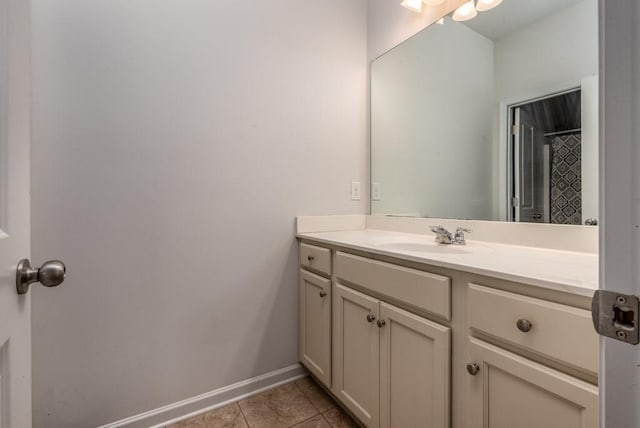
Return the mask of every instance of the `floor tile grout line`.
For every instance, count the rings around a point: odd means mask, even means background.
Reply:
[[[324,419],[321,413],[317,413],[319,414],[313,415],[313,416],[289,426],[286,428],[292,428],[300,424],[310,421],[310,420],[318,417],[319,416]]]
[[[322,414],[322,413],[313,403],[308,397],[302,389],[297,384],[296,380],[292,381],[279,386],[282,386],[292,384],[294,388],[298,390],[304,399],[306,399],[312,407],[317,413],[310,417],[304,420],[297,422],[294,424],[287,427],[288,428],[294,427],[296,425],[307,421]],[[250,423],[240,405],[240,402],[248,399],[243,400],[239,400],[235,402],[238,406],[243,417],[246,423],[249,428],[255,428]],[[276,387],[263,392],[257,396],[264,394],[269,391],[270,391],[279,387]]]
[[[326,413],[333,409],[329,409],[322,413],[321,414],[323,418],[331,428],[335,428],[334,426],[329,419],[325,417],[325,413]]]
[[[322,419],[326,422],[329,427],[333,428],[333,426],[327,419],[322,412],[321,415]]]
[[[322,418],[323,418],[329,427],[334,428],[335,428],[333,424],[325,417],[324,413],[321,413]]]
[[[300,386],[297,380],[290,382],[302,395],[311,405],[313,409],[315,409],[316,413],[308,418],[287,427],[288,428],[292,428],[299,424],[307,422],[318,417],[325,422],[330,428],[337,428],[326,416],[326,414],[335,409],[340,409],[341,406],[338,405],[333,397],[327,394],[325,390],[311,377],[309,377],[310,382],[313,382],[314,386],[320,389],[322,393],[326,394],[331,403],[331,406],[323,411],[315,404],[307,393]],[[250,424],[249,420],[244,412],[240,403],[245,400],[238,400],[228,404],[237,406],[240,415],[248,428],[254,428],[254,425]],[[194,419],[203,414],[191,418]]]
[[[311,403],[318,411],[321,415],[326,412],[337,406],[335,399],[324,390],[321,386],[317,384],[315,379],[310,376],[306,377],[313,383],[314,383],[319,390],[328,397],[331,402],[331,406],[325,410],[321,410],[311,399],[304,390],[297,385],[297,383],[300,379],[294,381],[302,393]]]
[[[317,410],[318,414],[322,414],[322,412],[320,409],[307,394],[298,384],[298,380],[294,381],[295,385],[305,398],[310,402],[313,407]],[[312,380],[311,381],[315,383],[315,379],[314,381],[311,377],[307,377]],[[331,400],[333,400],[332,397]]]
[[[318,412],[318,414],[322,414],[322,413],[318,407],[305,392],[298,384],[298,380],[297,380],[293,382],[297,388],[302,394],[312,405]],[[304,379],[306,378],[301,378]]]
[[[239,400],[234,403],[237,405],[241,415],[245,423],[248,428],[252,428],[242,409],[239,402],[243,400]]]

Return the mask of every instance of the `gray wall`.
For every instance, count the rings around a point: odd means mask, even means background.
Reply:
[[[539,20],[495,42],[495,99],[494,114],[497,119],[500,113],[500,103],[513,104],[579,86],[584,78],[598,74],[598,9],[597,0],[583,0],[577,3]],[[494,145],[495,161],[497,166],[495,170],[496,206],[499,220],[507,220],[507,156],[506,145],[500,142],[499,125],[497,120],[494,123],[494,133],[496,137]],[[595,145],[593,128],[587,128],[592,131],[583,136],[588,147]],[[597,173],[594,181],[589,181],[586,190],[583,186],[583,192],[598,192],[593,188],[597,182]],[[594,162],[589,159],[587,167]]]
[[[400,1],[380,0],[367,0],[368,5],[367,12],[367,58],[369,63],[384,53],[422,30],[440,17],[445,15],[466,2],[466,0],[445,0],[441,5],[433,7],[424,7],[422,14],[415,13],[399,5]],[[367,91],[367,96],[366,155],[367,160],[371,158],[370,142],[370,95]],[[369,189],[371,172],[369,163],[365,168],[367,179],[362,188],[362,193],[367,201],[367,209],[370,213]],[[370,86],[370,69],[367,73],[367,81]],[[382,191],[384,197],[384,187]]]
[[[372,214],[389,214],[439,218],[493,219],[492,200],[493,194],[492,123],[491,100],[493,96],[493,42],[461,23],[450,21],[443,25],[436,25],[416,35],[372,62],[371,68],[372,154],[371,158],[372,182],[381,184],[381,200],[371,202]]]
[[[123,418],[292,364],[297,360],[296,255],[293,218],[300,214],[364,213],[365,203],[350,201],[350,181],[364,180],[366,120],[367,5],[365,0],[178,1],[162,0],[33,0],[33,133],[32,158],[33,260],[37,263],[56,257],[68,263],[68,279],[59,289],[33,289],[34,427],[89,427]]]
[[[424,5],[423,12],[419,14],[399,6],[400,1],[378,0],[368,0],[368,14],[367,18],[368,26],[368,59],[372,60],[420,31],[433,22],[435,18],[445,15],[469,0],[446,0],[441,5],[428,7]]]

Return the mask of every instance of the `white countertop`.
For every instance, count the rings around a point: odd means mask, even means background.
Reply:
[[[591,297],[598,287],[598,256],[594,254],[501,244],[491,242],[467,240],[467,246],[447,245],[438,244],[434,240],[434,236],[368,229],[330,232],[301,233],[296,236],[305,240],[354,249],[431,265],[484,275],[540,287]]]

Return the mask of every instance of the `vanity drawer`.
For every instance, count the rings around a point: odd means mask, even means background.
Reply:
[[[329,275],[331,275],[331,251],[328,249],[304,243],[300,243],[299,252],[300,265],[307,268]]]
[[[593,327],[589,311],[478,285],[470,282],[468,292],[468,310],[470,327],[554,359],[564,362],[593,373],[598,373],[598,337]]]
[[[336,274],[341,279],[417,308],[437,315],[447,320],[451,319],[451,280],[447,277],[365,258],[337,251],[336,258]]]

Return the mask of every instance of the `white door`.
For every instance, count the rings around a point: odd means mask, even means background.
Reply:
[[[19,296],[16,290],[15,274],[17,261],[30,255],[29,169],[30,105],[29,91],[30,79],[29,69],[30,49],[29,2],[24,0],[0,0],[0,25],[2,32],[0,39],[0,233],[0,428],[27,428],[31,426],[31,369],[30,302],[29,294]]]
[[[549,222],[549,212],[545,196],[545,176],[548,172],[545,166],[545,139],[544,134],[540,128],[536,126],[533,116],[525,109],[518,107],[515,111],[515,122],[517,131],[514,136],[514,148],[515,196],[518,201],[515,212],[516,221],[542,223]]]
[[[466,428],[565,428],[569,427],[598,428],[598,392],[597,387],[505,350],[474,338],[470,338],[470,357],[476,366],[468,369],[471,375],[468,406],[471,424]]]
[[[331,388],[331,281],[327,279],[301,269],[299,283],[299,359],[312,374],[327,387]]]
[[[600,190],[600,287],[606,290],[640,296],[640,82],[640,31],[640,3],[636,0],[622,0],[610,1],[600,0],[600,33],[601,37],[600,70],[601,82],[600,173],[601,179]],[[640,427],[640,347],[601,337],[600,380],[601,426],[607,428]]]
[[[343,286],[336,284],[334,290],[334,364],[333,391],[347,408],[361,421],[369,428],[377,428],[379,424],[379,341],[381,323],[377,323],[380,317],[379,308],[380,302],[376,299]]]
[[[438,324],[383,302],[381,302],[380,318],[384,323],[380,331],[380,427],[385,428],[405,427],[446,428],[450,426],[450,328]]]

